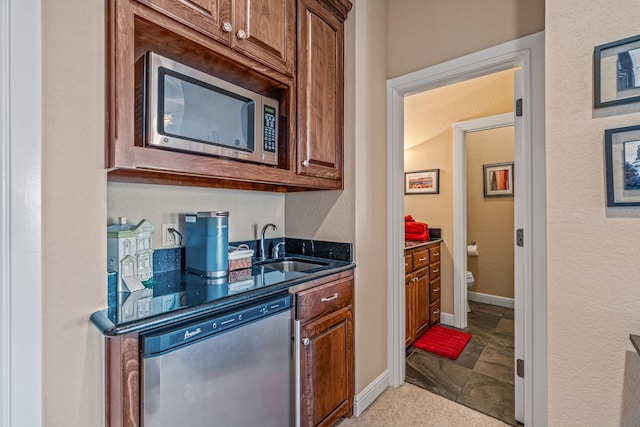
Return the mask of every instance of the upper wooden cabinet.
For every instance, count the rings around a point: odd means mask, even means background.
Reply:
[[[343,89],[344,83],[343,61],[344,53],[344,35],[343,22],[351,6],[349,2],[318,0],[298,0],[298,68],[297,77],[298,87],[297,106],[298,110],[297,161],[298,174],[335,179],[341,179],[343,172],[343,137],[344,105]]]
[[[343,140],[343,23],[352,4],[344,0],[276,0],[107,0],[107,124],[106,164],[109,180],[271,191],[295,191],[342,188]],[[279,104],[278,159],[276,166],[249,163],[227,158],[164,150],[144,146],[141,134],[144,89],[139,64],[149,50],[276,100]]]
[[[232,46],[246,54],[279,70],[288,75],[293,75],[295,68],[295,48],[296,44],[295,35],[295,0],[283,0],[279,1],[267,0],[236,0],[235,5],[236,11],[232,42]]]
[[[181,23],[225,44],[262,63],[289,75],[293,75],[295,67],[295,0],[237,0],[233,2],[229,0],[136,0],[169,16]]]

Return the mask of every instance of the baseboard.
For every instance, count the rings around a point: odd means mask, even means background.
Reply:
[[[449,313],[445,313],[441,312],[440,317],[440,324],[448,326],[453,326],[454,324],[454,315]]]
[[[498,296],[476,292],[468,291],[467,296],[468,300],[481,303],[499,306],[509,308],[514,308],[514,299]]]
[[[354,397],[354,416],[358,417],[360,415],[389,387],[389,371],[387,369],[375,379],[363,390]]]

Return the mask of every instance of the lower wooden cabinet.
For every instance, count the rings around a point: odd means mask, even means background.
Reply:
[[[440,317],[440,242],[434,242],[405,250],[405,346],[409,346],[418,338],[433,324],[439,323]]]
[[[300,426],[331,426],[342,417],[350,417],[353,413],[354,383],[354,371],[353,300],[354,286],[353,275],[313,287],[296,293],[296,317],[300,327],[298,337],[300,371],[299,376],[300,388],[299,404]]]

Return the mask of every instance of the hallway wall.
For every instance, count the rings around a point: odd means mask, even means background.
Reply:
[[[606,207],[606,194],[604,150],[604,130],[640,124],[640,104],[598,109],[593,108],[593,55],[595,46],[639,34],[640,9],[637,0],[593,0],[588,3],[580,0],[546,0],[546,117],[548,280],[548,392],[550,426],[637,426],[640,419],[640,358],[630,343],[629,334],[640,333],[640,264],[635,260],[640,250],[640,207]]]

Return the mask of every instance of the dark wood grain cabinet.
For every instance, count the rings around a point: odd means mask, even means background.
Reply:
[[[331,2],[320,0],[298,0],[298,73],[297,77],[298,89],[298,133],[297,137],[298,159],[297,169],[299,174],[340,180],[343,173],[343,131],[344,109],[343,89],[344,83],[343,61],[344,53],[344,21],[350,8],[349,2]]]
[[[271,191],[295,191],[342,188],[343,142],[343,66],[344,22],[352,4],[343,0],[107,0],[107,109],[106,164],[109,180]],[[141,135],[144,88],[139,66],[141,59],[148,50],[277,100],[279,104],[278,160],[276,166],[248,163],[227,158],[164,150],[144,146]]]
[[[300,397],[299,405],[301,426],[330,426],[343,416],[350,417],[353,412],[354,384],[354,373],[353,298],[354,288],[353,275],[296,293],[296,318],[300,325],[299,341],[300,381]]]
[[[161,12],[181,23],[246,55],[285,74],[293,75],[295,64],[295,0],[238,0],[234,1],[228,0],[135,0]]]
[[[439,322],[440,318],[440,243],[436,242],[428,245],[423,245],[405,250],[405,345],[409,346],[427,330],[431,325]]]

